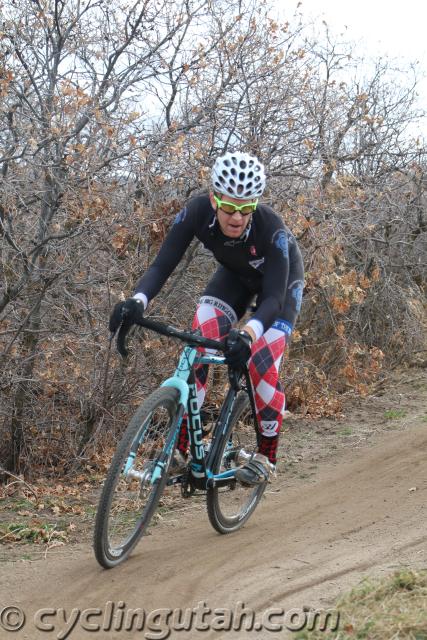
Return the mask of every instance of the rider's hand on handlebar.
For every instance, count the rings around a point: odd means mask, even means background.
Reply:
[[[252,338],[247,331],[240,331],[237,329],[232,329],[226,339],[225,342],[226,349],[224,353],[226,363],[230,366],[237,369],[242,368],[247,362],[251,355],[251,350]]]
[[[142,301],[135,298],[129,298],[124,301],[117,303],[114,307],[109,320],[109,329],[114,335],[124,320],[126,324],[129,328],[132,324],[137,324],[142,319],[144,311],[144,305]]]

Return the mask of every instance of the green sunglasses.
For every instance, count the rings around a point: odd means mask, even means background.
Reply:
[[[258,203],[258,199],[252,203],[248,203],[241,205],[237,205],[228,201],[222,200],[213,193],[213,197],[217,205],[223,212],[232,216],[235,212],[239,212],[242,216],[246,216],[251,214],[256,208]]]

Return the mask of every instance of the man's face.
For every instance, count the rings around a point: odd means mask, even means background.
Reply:
[[[216,213],[220,228],[223,234],[231,238],[239,238],[243,233],[247,227],[252,217],[252,213],[256,208],[253,206],[246,206],[255,204],[254,199],[244,200],[239,200],[227,195],[210,192],[210,198],[211,204]],[[226,204],[234,205],[246,207],[241,211],[227,212],[222,208],[223,206],[229,211],[233,209]],[[222,202],[225,204],[220,204]]]

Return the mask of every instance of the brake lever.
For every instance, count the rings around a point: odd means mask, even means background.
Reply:
[[[129,355],[129,351],[126,347],[126,337],[130,328],[132,325],[126,322],[125,318],[121,324],[118,331],[116,343],[117,349],[120,355],[125,358]]]

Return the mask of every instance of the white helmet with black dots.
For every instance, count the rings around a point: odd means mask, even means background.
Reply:
[[[264,191],[266,179],[263,164],[255,157],[243,152],[229,152],[217,158],[213,167],[212,174],[212,182],[215,190],[221,194],[228,195],[234,198],[243,200],[260,197]]]

